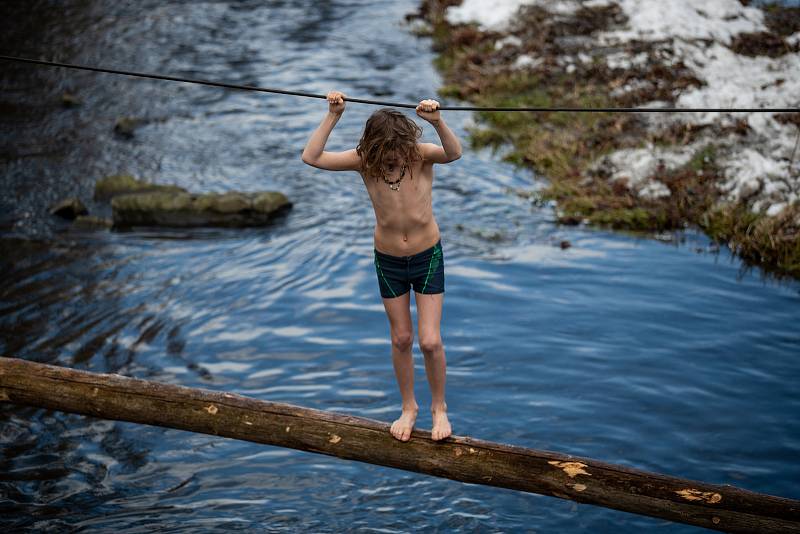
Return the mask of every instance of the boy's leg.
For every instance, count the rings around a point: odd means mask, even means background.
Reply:
[[[402,415],[391,425],[391,432],[393,436],[402,441],[407,441],[410,437],[418,412],[418,406],[415,399],[414,390],[414,365],[412,353],[413,341],[413,331],[410,310],[410,290],[403,295],[392,298],[382,298],[390,324],[392,360],[396,377],[402,398]]]
[[[444,348],[440,332],[440,326],[444,293],[430,294],[422,294],[415,291],[415,297],[418,319],[418,331],[420,348],[424,355],[426,372],[431,391],[432,401],[431,407],[433,420],[432,437],[435,440],[446,438],[451,434],[451,428],[447,415],[447,407],[445,401],[446,361]]]

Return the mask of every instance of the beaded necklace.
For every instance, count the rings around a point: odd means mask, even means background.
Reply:
[[[393,181],[387,180],[385,173],[382,173],[382,178],[385,183],[389,186],[389,188],[395,191],[399,191],[400,183],[404,177],[406,169],[406,165],[405,162],[402,166],[400,176],[397,180]]]

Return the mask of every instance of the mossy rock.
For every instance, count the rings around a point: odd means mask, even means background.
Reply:
[[[259,226],[267,224],[276,216],[291,208],[292,204],[281,192],[258,192],[252,193],[234,192],[199,194],[163,192],[152,192],[122,195],[112,199],[114,227],[147,226],[190,227],[209,226],[236,227]]]
[[[132,138],[137,127],[144,122],[140,119],[129,117],[119,117],[115,123],[114,130],[115,133],[123,137],[128,139]]]
[[[279,192],[267,191],[269,192],[263,192],[255,193],[252,199],[252,203],[253,209],[260,213],[273,213],[282,209],[288,204],[289,208],[291,204],[285,195]]]
[[[81,100],[77,96],[73,94],[68,92],[64,92],[61,97],[61,103],[63,107],[68,108],[79,106],[81,104]]]
[[[165,185],[149,183],[127,174],[121,174],[104,177],[95,184],[94,200],[108,200],[119,195],[134,193],[156,192],[175,193],[188,193],[187,189],[174,185]]]
[[[50,206],[49,210],[52,215],[55,215],[65,219],[72,220],[79,216],[88,214],[88,211],[84,204],[77,198],[68,198]]]
[[[230,214],[239,212],[251,208],[252,201],[240,193],[231,192],[220,194],[214,193],[197,196],[194,200],[195,208],[200,211],[207,211],[222,214]]]

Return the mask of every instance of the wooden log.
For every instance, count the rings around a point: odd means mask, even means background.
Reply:
[[[546,495],[728,532],[800,532],[800,501],[753,492],[728,485],[717,485],[638,470],[581,457],[497,443],[456,435],[441,441],[432,441],[429,431],[415,429],[409,442],[400,442],[389,434],[389,424],[369,419],[245,397],[240,395],[158,383],[111,374],[98,374],[0,356],[0,401],[109,419],[167,427],[313,452],[462,481]]]

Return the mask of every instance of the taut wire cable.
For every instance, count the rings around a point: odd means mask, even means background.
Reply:
[[[509,112],[584,112],[641,113],[668,112],[672,113],[695,112],[715,112],[734,113],[739,112],[762,113],[793,113],[800,112],[800,108],[786,107],[751,108],[716,107],[681,108],[671,107],[655,107],[651,108],[631,107],[493,107],[468,106],[441,106],[437,109],[444,111],[486,111]],[[312,98],[326,99],[327,95],[316,94],[307,92],[236,84],[207,80],[164,75],[58,62],[4,55],[0,55],[0,59],[4,60],[43,65],[145,78],[198,84],[232,89],[254,91]],[[418,104],[392,102],[348,97],[344,100],[348,102],[402,108],[416,108]]]

